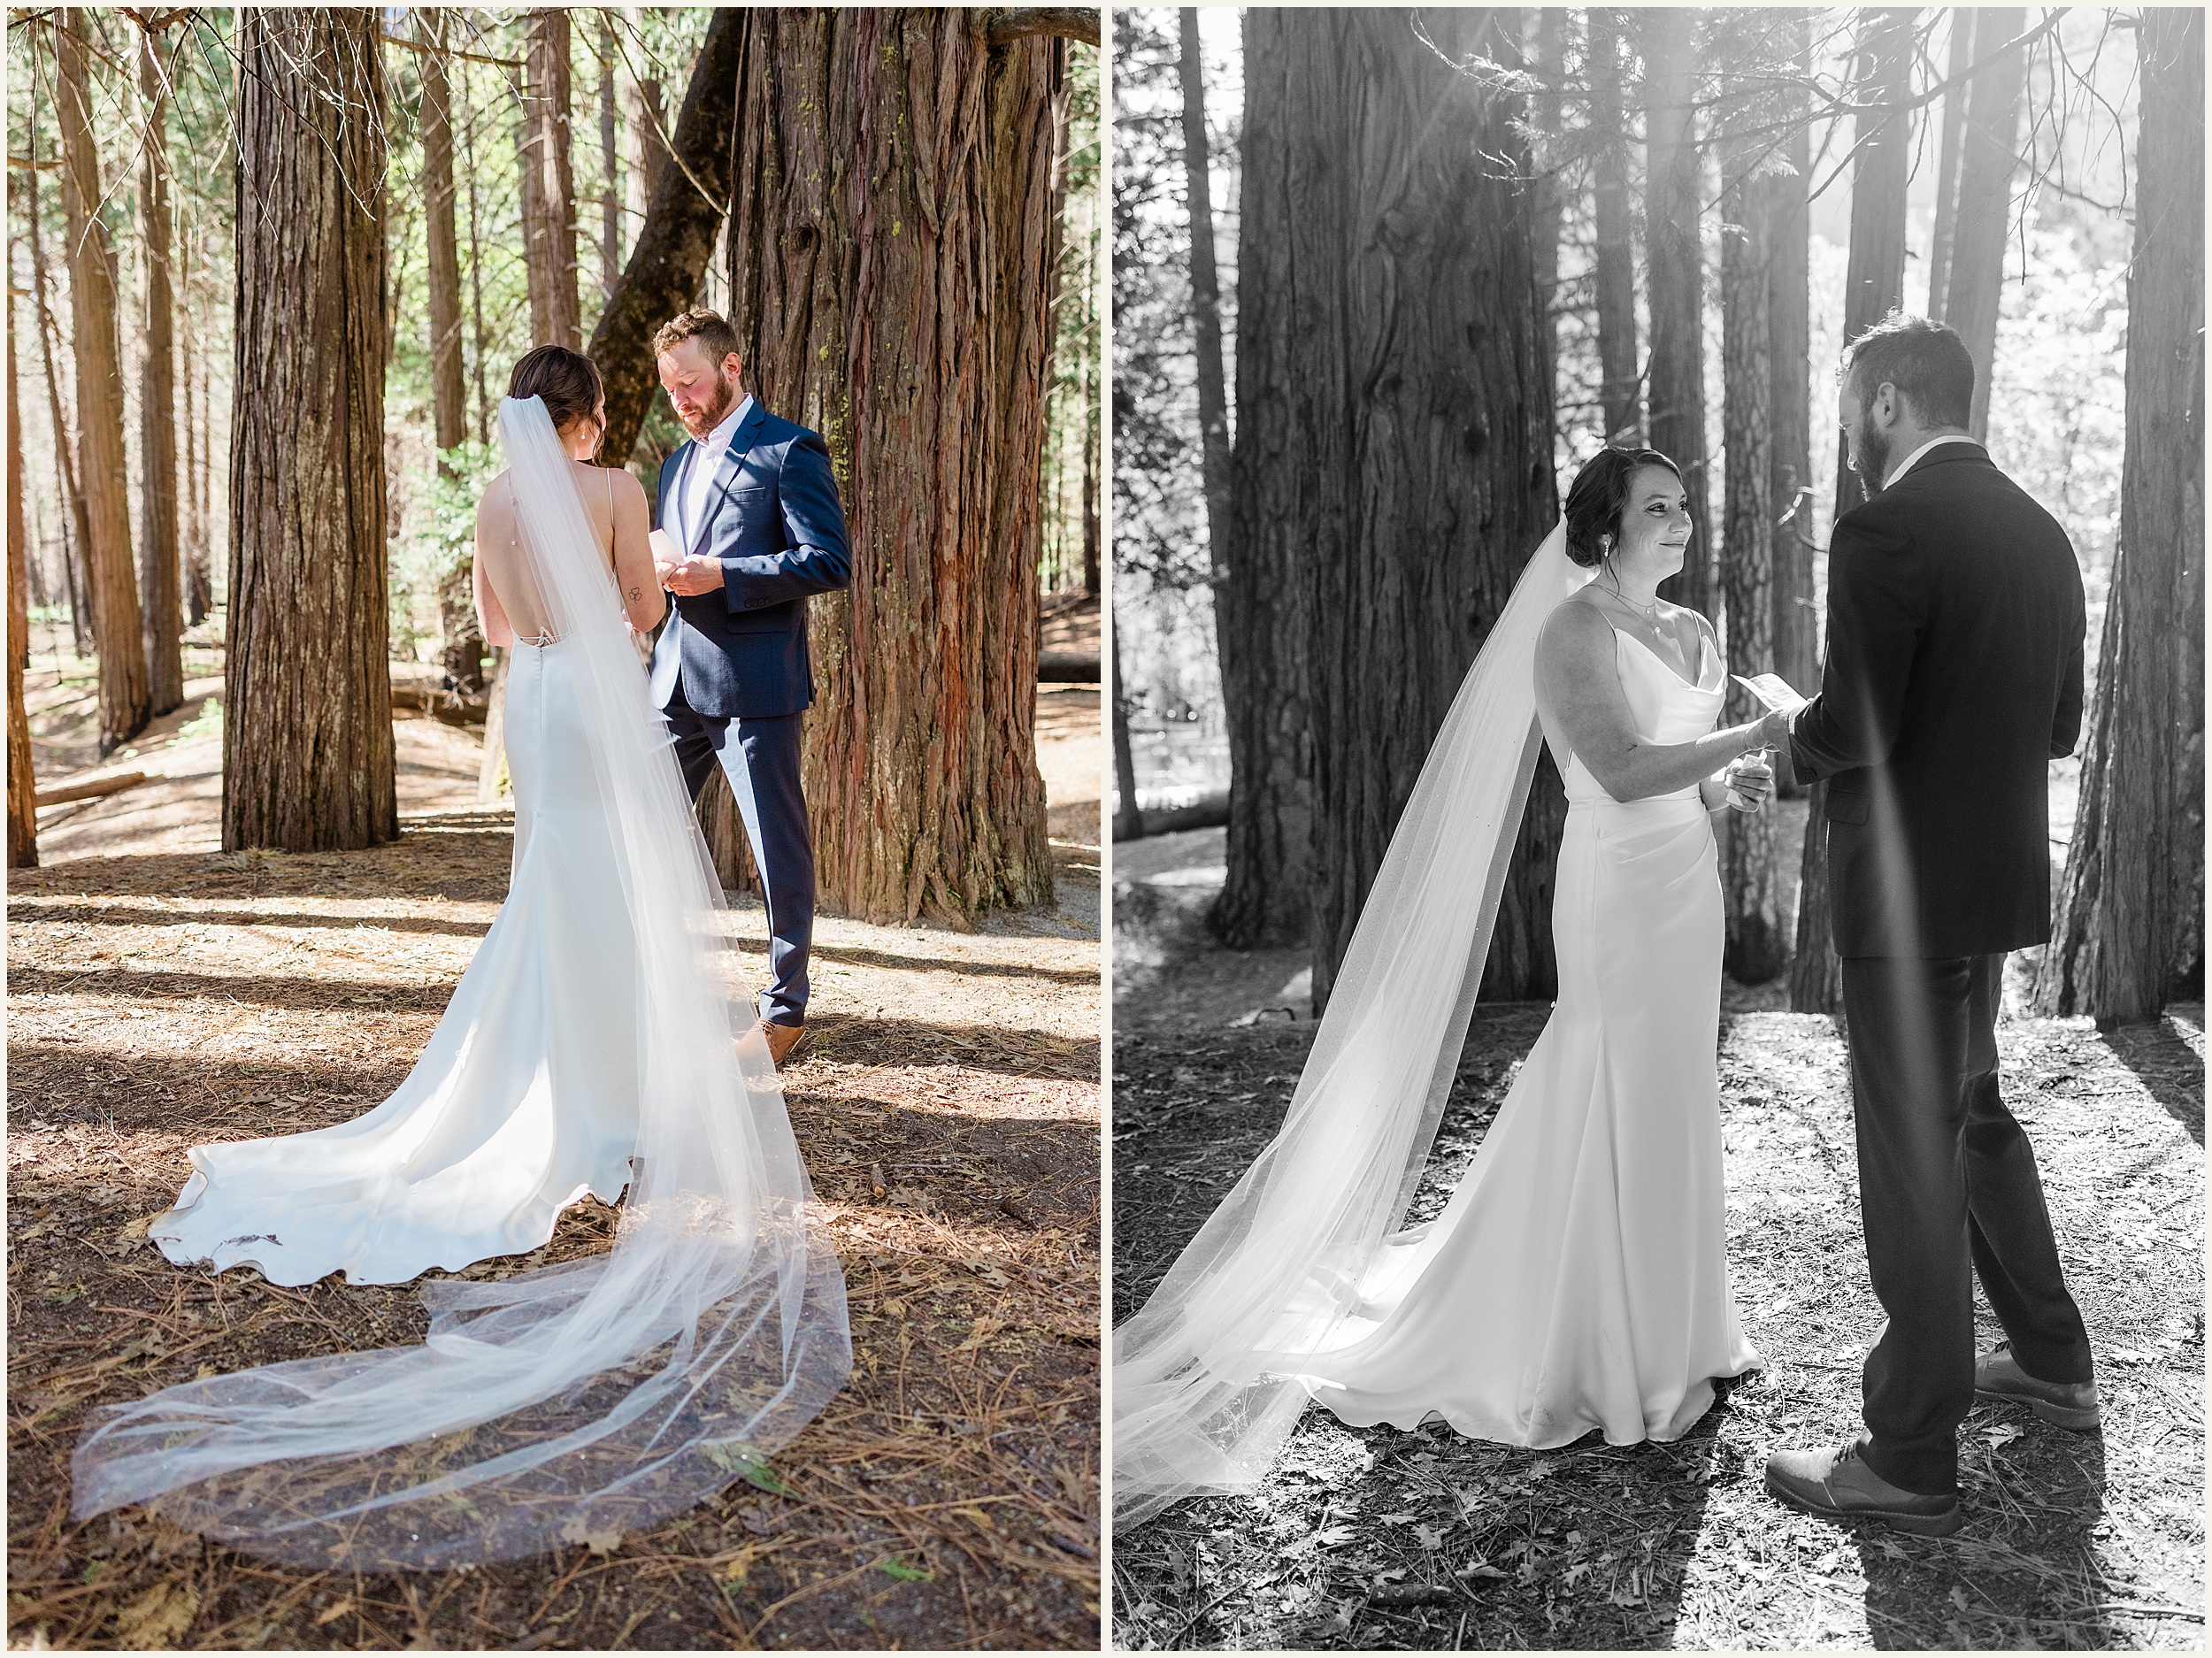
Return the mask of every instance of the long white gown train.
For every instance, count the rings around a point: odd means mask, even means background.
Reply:
[[[434,1267],[454,1271],[487,1257],[526,1253],[549,1240],[561,1210],[589,1192],[611,1204],[623,1194],[639,1129],[635,946],[614,844],[576,702],[569,644],[518,642],[510,663],[504,735],[514,791],[516,848],[509,894],[414,1070],[388,1101],[347,1123],[302,1134],[192,1147],[193,1172],[174,1206],[148,1232],[175,1263],[250,1263],[277,1285],[303,1286],[339,1270],[354,1284],[403,1283]]]

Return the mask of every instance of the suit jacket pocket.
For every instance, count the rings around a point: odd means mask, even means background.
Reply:
[[[729,612],[722,630],[730,634],[785,633],[795,631],[804,624],[804,601],[786,601],[781,603],[752,610]]]
[[[1838,793],[1831,792],[1825,802],[1825,815],[1829,822],[1863,825],[1869,821],[1870,811],[1870,795],[1859,792]]]

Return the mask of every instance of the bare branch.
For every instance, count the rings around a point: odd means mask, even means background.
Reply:
[[[1064,6],[1041,6],[1012,9],[998,12],[988,25],[987,38],[993,46],[1005,45],[1026,36],[1047,35],[1075,40],[1096,48],[1101,44],[1101,12],[1094,8]]]

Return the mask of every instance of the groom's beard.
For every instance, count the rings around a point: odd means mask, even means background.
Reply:
[[[1867,496],[1871,497],[1882,492],[1893,447],[1869,418],[1863,418],[1860,427],[1855,436],[1854,469],[1858,472]]]
[[[717,380],[718,397],[711,409],[703,412],[696,426],[685,422],[687,432],[694,439],[703,439],[714,429],[735,404],[739,393],[732,377],[721,373]]]

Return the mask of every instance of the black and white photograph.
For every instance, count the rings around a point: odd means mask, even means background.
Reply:
[[[2182,9],[1213,9],[1112,13],[1110,1616],[1118,1649],[2196,1648],[2203,1641],[2203,13]]]

